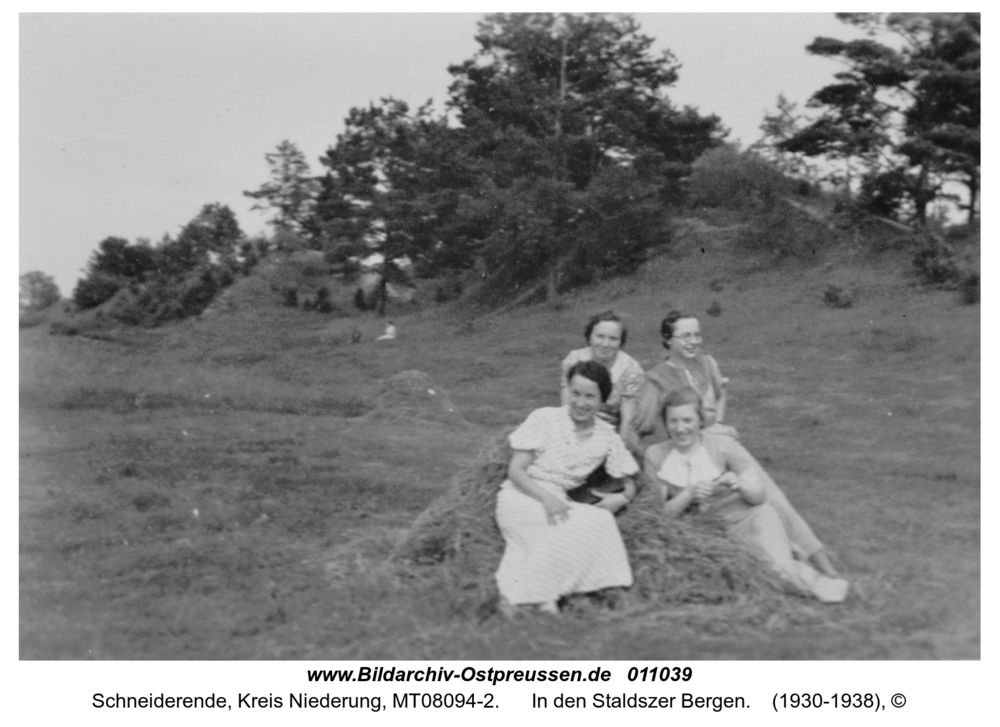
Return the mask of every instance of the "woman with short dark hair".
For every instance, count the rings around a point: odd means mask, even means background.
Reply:
[[[610,375],[606,368],[595,361],[583,361],[570,367],[565,406],[537,409],[508,437],[513,451],[506,479],[497,496],[496,519],[505,540],[505,551],[496,576],[504,608],[531,604],[553,613],[558,611],[558,598],[571,594],[632,585],[632,574],[613,513],[629,502],[627,493],[603,494],[595,505],[574,502],[567,497],[567,491],[579,487],[592,471],[603,465],[609,475],[630,482],[638,466],[614,428],[596,415],[613,388]]]
[[[633,451],[639,452],[638,439],[632,427],[637,398],[643,382],[643,370],[640,364],[622,350],[627,340],[628,330],[622,316],[612,310],[606,310],[591,317],[584,329],[584,336],[589,346],[571,351],[562,363],[562,402],[566,404],[566,393],[569,380],[568,373],[572,366],[582,361],[595,361],[606,367],[611,375],[612,390],[598,415],[614,426]]]

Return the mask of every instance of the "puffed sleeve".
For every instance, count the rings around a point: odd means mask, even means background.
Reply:
[[[628,399],[637,400],[645,378],[644,373],[640,365],[633,359],[629,359],[620,379],[620,395],[623,400]]]
[[[605,462],[605,470],[612,477],[617,478],[634,475],[639,471],[639,467],[625,445],[623,440],[617,432],[609,432],[609,450]]]
[[[554,427],[551,412],[560,410],[552,408],[544,408],[533,411],[522,424],[509,435],[508,439],[512,448],[518,450],[534,451],[543,448]]]

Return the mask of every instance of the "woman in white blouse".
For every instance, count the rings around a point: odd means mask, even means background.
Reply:
[[[643,470],[647,479],[657,487],[664,503],[663,510],[666,517],[674,517],[693,506],[712,512],[722,521],[729,537],[772,566],[797,588],[826,602],[840,602],[847,596],[848,584],[844,579],[823,574],[808,563],[796,558],[785,522],[769,500],[769,490],[764,481],[765,474],[746,450],[732,437],[703,430],[704,420],[701,395],[694,388],[682,387],[669,392],[664,401],[664,419],[670,439],[647,448]]]
[[[625,506],[636,492],[632,477],[639,469],[614,427],[596,415],[612,391],[609,370],[595,361],[582,361],[570,367],[564,406],[536,409],[508,438],[514,451],[508,470],[508,477],[499,490],[495,517],[507,545],[496,576],[503,606],[535,605],[555,614],[559,597],[611,587],[626,587],[632,585],[632,573],[613,513]],[[571,501],[566,493],[582,484],[588,475],[602,464],[609,476],[623,480],[622,492],[598,495],[598,502],[593,505]]]

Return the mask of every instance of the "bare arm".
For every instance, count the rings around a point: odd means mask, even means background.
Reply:
[[[720,483],[728,486],[733,490],[739,492],[742,498],[747,504],[754,505],[763,504],[767,499],[764,483],[758,475],[758,471],[753,459],[743,447],[734,440],[726,438],[720,438],[725,443],[721,451],[727,471],[720,479]]]
[[[728,378],[722,378],[721,393],[716,406],[716,423],[722,423],[724,420],[728,394]]]
[[[620,418],[619,433],[628,448],[633,451],[639,451],[640,447],[638,433],[635,426],[635,420],[638,407],[636,400],[632,398],[623,398],[621,402],[620,411]]]
[[[712,370],[712,375],[714,380],[718,387],[720,393],[716,405],[716,423],[723,423],[725,415],[728,393],[728,389],[729,379],[723,376],[717,362],[713,357],[709,357]]]
[[[597,491],[592,491],[593,495],[600,499],[593,505],[607,510],[613,513],[617,512],[633,500],[636,494],[637,490],[635,482],[632,477],[624,477],[617,480],[623,483],[624,486],[622,491],[617,493],[609,493]]]
[[[676,495],[667,499],[664,503],[663,508],[664,515],[668,517],[676,517],[686,510],[696,501],[693,488],[686,488]],[[666,488],[666,492],[669,494],[669,488]]]
[[[569,505],[540,487],[527,472],[527,468],[533,461],[534,455],[531,451],[521,450],[515,450],[508,467],[508,478],[520,492],[539,501],[545,509],[546,515],[550,524],[556,524],[568,517]]]
[[[663,394],[659,386],[647,377],[641,386],[632,417],[631,424],[638,433],[644,435],[655,431],[657,421],[661,416],[661,401]],[[623,413],[623,423],[625,418]]]
[[[651,447],[644,459],[643,476],[647,484],[653,485],[657,490],[663,503],[663,514],[668,517],[676,517],[684,511],[695,501],[693,490],[689,488],[671,497],[670,489],[668,483],[660,478],[657,473],[662,462],[654,454]]]

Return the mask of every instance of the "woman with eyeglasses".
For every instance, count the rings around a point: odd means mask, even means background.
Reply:
[[[703,430],[714,435],[727,435],[733,439],[737,437],[736,430],[722,423],[726,408],[726,388],[729,380],[723,376],[715,359],[701,350],[702,336],[700,319],[693,312],[673,310],[665,317],[661,325],[662,344],[669,352],[668,358],[645,372],[645,381],[639,396],[634,424],[638,432],[659,443],[670,436],[664,425],[666,402],[672,392],[689,388],[697,392],[701,399],[701,418]],[[765,489],[767,500],[780,515],[796,555],[809,562],[824,575],[836,578],[840,575],[833,565],[823,544],[773,480],[757,462],[753,460]]]
[[[725,415],[727,378],[723,377],[717,363],[713,357],[701,351],[702,337],[700,320],[694,313],[674,310],[665,317],[661,324],[662,345],[670,352],[666,359],[645,373],[646,380],[655,386],[644,386],[639,399],[636,420],[640,432],[645,433],[661,429],[663,404],[667,395],[672,391],[685,387],[693,388],[701,397],[706,430],[722,433],[735,433],[730,429],[726,431],[722,422]]]

